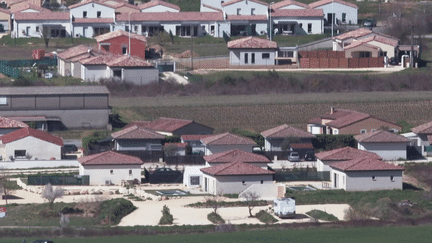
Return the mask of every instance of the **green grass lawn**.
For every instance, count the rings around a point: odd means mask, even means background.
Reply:
[[[130,242],[130,243],[139,242],[149,242],[156,243],[161,242],[165,243],[176,242],[200,243],[204,242],[208,243],[229,242],[241,243],[266,242],[297,242],[320,243],[326,242],[339,243],[360,243],[369,242],[392,243],[404,243],[408,242],[425,243],[429,243],[432,236],[432,225],[426,225],[424,226],[386,227],[337,228],[333,229],[303,229],[287,230],[282,228],[281,230],[259,230],[243,232],[223,233],[208,233],[181,235],[159,235],[131,236],[113,236],[97,237],[75,238],[50,238],[57,243],[76,243],[80,242],[105,243]],[[2,243],[12,243],[22,242],[23,237],[7,238],[0,239]],[[40,238],[32,237],[26,239],[27,243]]]

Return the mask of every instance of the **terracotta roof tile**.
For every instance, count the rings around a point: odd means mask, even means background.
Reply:
[[[202,6],[207,8],[215,10],[215,11],[222,12],[222,9],[214,7],[215,6],[211,6],[206,4],[202,4]]]
[[[351,44],[344,47],[344,50],[348,50],[353,48],[361,46],[368,47],[374,49],[380,50],[381,48],[378,46],[373,45],[358,41],[356,41],[352,43]]]
[[[410,140],[404,137],[387,131],[379,130],[378,131],[370,132],[371,133],[362,134],[354,136],[354,137],[358,142],[369,143],[389,143],[387,142],[397,143],[401,142],[404,143],[408,143]]]
[[[243,137],[229,133],[223,133],[221,134],[215,135],[203,138],[201,141],[205,144],[210,145],[240,145],[238,144],[247,145],[256,145],[256,143],[251,139]]]
[[[181,10],[180,7],[174,4],[159,0],[152,0],[152,1],[145,3],[140,4],[138,5],[139,9],[143,10],[144,9],[150,8],[155,6],[160,5],[170,8],[175,9],[179,11]]]
[[[241,175],[269,175],[274,174],[274,172],[260,168],[260,167],[238,161],[236,162],[228,163],[210,167],[202,168],[201,171],[207,174],[209,174],[215,176],[220,176]]]
[[[366,45],[370,42],[375,41],[385,44],[390,45],[394,47],[398,46],[398,40],[393,38],[390,38],[378,35],[374,35],[363,39],[357,40],[353,42],[349,45],[345,47],[344,48],[344,49],[348,49],[356,47],[362,45]]]
[[[367,35],[373,33],[372,30],[371,30],[367,28],[361,28],[359,29],[347,32],[343,34],[333,37],[333,39],[346,40],[344,39],[355,38],[359,38],[359,37]]]
[[[150,129],[149,129],[142,127],[132,126],[111,134],[111,136],[115,139],[164,139],[164,136]]]
[[[108,62],[114,59],[116,57],[112,55],[102,55],[100,56],[94,56],[87,59],[84,59],[80,60],[80,63],[84,65],[104,65]]]
[[[194,141],[198,140],[198,141],[204,138],[211,136],[214,136],[211,134],[207,134],[209,135],[182,135],[181,138],[183,141]]]
[[[417,134],[432,134],[432,121],[412,128],[411,127],[411,131],[412,131]]]
[[[141,59],[136,58],[132,57],[124,56],[125,55],[121,56],[116,56],[110,59],[107,59],[106,65],[112,67],[152,67],[155,65],[154,64]]]
[[[377,159],[383,159],[375,153],[367,151],[361,150],[356,149],[351,147],[343,147],[345,148],[333,149],[335,150],[326,151],[315,154],[316,157],[322,161],[341,161],[350,160],[361,157],[365,157],[369,156],[373,157]]]
[[[11,8],[8,10],[12,13],[17,13],[25,10],[32,9],[41,12],[46,11],[51,12],[51,11],[47,9],[40,6],[37,6],[30,3],[26,3],[28,4],[13,5],[9,7]]]
[[[139,165],[143,164],[142,160],[136,157],[123,154],[111,151],[91,155],[79,158],[78,161],[79,162],[83,165]]]
[[[316,136],[310,133],[293,127],[288,126],[287,124],[283,124],[283,125],[261,132],[261,135],[265,137],[274,138],[298,137],[305,138],[313,138]]]
[[[358,158],[351,160],[335,163],[330,165],[330,167],[338,169],[344,171],[377,171],[400,170],[398,171],[404,170],[404,168],[399,166],[388,163],[385,162],[372,157],[361,157],[363,158]]]
[[[130,34],[130,38],[139,40],[146,43],[148,42],[144,36],[133,33],[125,32],[127,31],[121,30],[116,30],[118,31],[110,32],[109,32],[105,34],[97,36],[95,38],[98,43],[115,38],[122,36],[124,36],[129,37],[129,33]]]
[[[55,144],[59,146],[63,146],[63,142],[62,138],[58,137],[42,131],[27,127],[20,129],[6,134],[0,137],[1,143],[5,144],[16,141],[29,136],[34,137],[47,142]]]
[[[64,21],[69,20],[70,16],[68,12],[57,12],[45,11],[41,11],[43,12],[33,13],[24,13],[20,12],[14,14],[15,20],[62,20]]]
[[[4,129],[7,128],[24,128],[29,126],[23,122],[17,120],[11,119],[13,118],[0,117],[0,128]]]
[[[314,149],[313,145],[311,144],[313,143],[290,143],[290,147],[292,147],[294,149]]]
[[[166,143],[165,142],[164,147],[167,146],[174,146],[180,148],[184,148],[189,145],[187,144],[189,143]]]
[[[246,0],[230,0],[232,1],[223,2],[225,3],[221,4],[223,7],[231,5],[235,3],[241,2]],[[257,0],[249,0],[249,1],[261,4],[265,6],[269,6],[269,4],[268,3]]]
[[[234,150],[230,150],[217,153],[211,155],[207,155],[203,157],[205,161],[211,164],[212,163],[229,163],[238,161],[246,163],[270,163],[271,161],[267,158],[265,156],[253,153],[252,153],[237,149],[232,149]]]
[[[233,21],[240,20],[267,20],[267,16],[265,15],[227,15],[227,20]]]
[[[57,57],[63,59],[67,59],[81,55],[82,55],[89,52],[90,49],[91,51],[91,46],[84,45],[82,44],[68,49],[65,51],[58,54]]]
[[[348,6],[358,9],[359,7],[356,5],[352,3],[343,1],[341,0],[322,0],[308,4],[312,8],[314,8],[329,4],[333,2],[342,4]]]
[[[324,16],[324,13],[322,9],[279,9],[272,13],[272,17],[320,17]]]
[[[13,117],[8,117],[8,118],[18,121],[22,122],[26,121],[24,122],[35,121],[47,121],[48,119],[44,116],[15,116]]]
[[[332,121],[326,124],[330,126],[337,128],[341,128],[370,117],[370,115],[368,114],[363,113],[351,110],[341,110],[337,109],[334,113],[336,113],[340,112],[346,115],[339,117]]]
[[[275,41],[271,41],[269,40],[256,37],[246,37],[240,39],[229,41],[227,44],[228,48],[243,48],[264,49],[275,49],[277,48],[277,44]]]
[[[114,19],[112,18],[76,18],[74,17],[73,23],[105,23],[114,23]]]
[[[274,10],[279,9],[290,5],[294,5],[302,7],[306,9],[310,8],[310,6],[304,3],[299,2],[292,0],[286,0],[278,2],[277,2],[269,6]]]
[[[130,16],[131,21],[224,21],[223,14],[220,12],[161,12],[157,13],[149,12],[143,12],[139,13],[131,13]],[[129,21],[129,14],[124,13],[117,16],[117,21]]]

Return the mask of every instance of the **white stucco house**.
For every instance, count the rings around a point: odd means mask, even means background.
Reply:
[[[330,175],[332,188],[337,189],[343,189],[347,191],[360,191],[383,190],[390,190],[397,189],[401,190],[403,185],[402,180],[402,173],[405,168],[388,163],[372,157],[360,157],[354,159],[337,163],[330,165],[332,170]]]
[[[410,143],[410,140],[400,135],[395,134],[387,131],[380,130],[372,132],[353,136],[358,143],[358,149],[376,153],[378,155],[384,159],[382,160],[390,160],[407,159],[407,147]]]
[[[10,118],[4,117],[0,117],[0,136],[4,135],[11,132],[24,128],[29,127],[28,125],[23,122]]]
[[[184,167],[183,178],[183,185],[188,188],[201,188],[201,187],[203,183],[203,172],[200,170],[203,168],[208,167],[204,165],[205,166],[200,165],[202,166],[186,166]]]
[[[315,135],[297,128],[292,127],[286,124],[284,124],[277,127],[272,128],[262,132],[261,133],[265,140],[265,151],[281,151],[283,150],[282,146],[285,139],[290,138],[294,138],[299,140],[295,143],[311,143],[311,141],[315,136]]]
[[[141,182],[141,166],[143,163],[139,158],[132,156],[122,154],[111,151],[100,153],[79,158],[78,161],[80,163],[79,170],[79,175],[89,175],[89,185],[121,185],[125,181],[137,180]]]
[[[333,149],[335,150],[326,151],[315,154],[315,156],[317,159],[317,172],[327,171],[331,171],[331,165],[344,161],[352,160],[358,158],[367,157],[371,157],[379,160],[383,160],[380,156],[375,153],[350,147],[343,147],[345,148]]]
[[[206,163],[206,166],[215,166],[239,161],[245,163],[253,165],[259,167],[263,169],[268,169],[268,164],[272,162],[269,159],[262,155],[244,151],[239,149],[233,149],[231,150],[225,151],[217,153],[211,155],[207,155],[203,157]]]
[[[356,25],[358,20],[358,6],[352,3],[340,0],[321,0],[309,4],[311,9],[322,9],[324,13],[324,17],[326,21],[331,25],[332,21],[338,24],[351,24]],[[334,19],[333,16],[333,12],[334,14]]]
[[[0,152],[1,160],[5,161],[18,160],[61,160],[61,149],[63,145],[63,140],[61,138],[42,131],[27,127],[10,132],[4,135],[0,136]]]
[[[70,37],[72,30],[72,25],[69,18],[69,13],[65,12],[53,12],[49,11],[35,12],[19,12],[14,15],[13,28],[13,32],[12,36],[16,38],[41,37],[43,36],[44,30],[48,32],[51,38],[61,38]]]
[[[205,147],[204,154],[209,155],[229,150],[236,149],[242,150],[248,152],[252,152],[253,147],[257,144],[251,139],[232,134],[227,132],[228,133],[224,133],[206,137],[201,140]]]
[[[229,52],[230,61],[230,65],[275,65],[275,58],[277,47],[277,42],[268,40],[256,37],[245,37],[237,40],[229,41],[227,44]]]
[[[274,172],[260,168],[256,166],[241,162],[232,162],[210,167],[202,168],[203,176],[203,182],[201,186],[203,191],[214,195],[221,194],[233,194],[240,193],[255,184],[269,184],[273,183],[273,176]]]
[[[111,134],[111,136],[114,140],[114,150],[119,151],[162,151],[162,140],[166,137],[150,129],[142,127],[135,126],[131,126],[123,129],[117,132]]]
[[[420,152],[422,156],[426,156],[432,154],[432,122],[427,122],[429,123],[422,124],[411,129],[411,131],[414,133],[405,135],[405,137],[409,138],[411,141],[411,146],[413,146]]]

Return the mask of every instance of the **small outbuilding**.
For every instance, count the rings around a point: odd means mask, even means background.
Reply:
[[[230,61],[230,65],[275,65],[275,59],[277,47],[277,42],[268,40],[256,37],[247,37],[235,40],[234,40],[227,43],[229,51]]]

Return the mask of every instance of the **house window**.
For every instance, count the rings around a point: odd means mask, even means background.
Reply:
[[[25,158],[26,156],[26,150],[15,150],[14,153],[14,157],[17,158]]]
[[[303,24],[301,22],[299,25],[299,28],[302,28]]]
[[[370,57],[370,52],[359,52],[359,57],[361,58],[366,57],[364,58],[369,57]]]
[[[138,32],[138,25],[135,25],[134,28],[134,32]]]
[[[269,59],[270,57],[270,53],[262,53],[262,59]]]
[[[242,184],[242,185],[246,185],[245,181],[243,179]]]
[[[380,51],[379,54],[380,58],[381,57],[387,56],[387,52],[384,52]]]
[[[129,32],[129,26],[127,24],[125,27],[125,31],[128,32]]]
[[[129,175],[132,175],[132,170],[129,170]]]
[[[333,134],[337,135],[339,133],[338,129],[334,129],[333,132]]]
[[[308,23],[308,33],[312,33],[312,23]]]
[[[200,177],[198,176],[191,176],[190,179],[190,185],[199,185],[200,179]]]
[[[394,176],[390,176],[390,179],[393,183],[395,181],[394,178]]]
[[[39,32],[40,31],[39,26],[36,26],[36,32]]]
[[[342,22],[346,22],[346,13],[342,13]]]
[[[376,181],[376,176],[372,176],[372,180],[375,181]]]
[[[367,132],[367,130],[365,129],[361,129],[360,132],[360,134],[366,134]]]
[[[0,96],[0,105],[8,105],[8,101],[6,96]]]
[[[127,55],[127,47],[122,47],[122,53],[123,55]]]
[[[248,64],[248,53],[245,53],[244,56],[244,63],[247,64]]]
[[[114,174],[113,170],[110,170],[110,174],[113,175]]]
[[[101,16],[101,11],[97,11],[97,18],[100,18]]]
[[[255,62],[255,53],[252,53],[251,56],[251,63],[254,64]]]
[[[251,8],[251,15],[255,15],[255,8]]]
[[[260,184],[263,184],[264,181],[262,180],[261,179]]]
[[[83,11],[83,18],[87,18],[87,11]]]
[[[241,8],[237,8],[237,15],[240,15]]]

